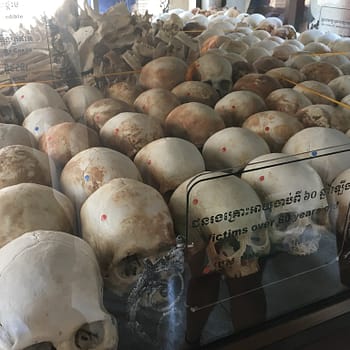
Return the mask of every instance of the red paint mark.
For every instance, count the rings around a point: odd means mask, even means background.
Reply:
[[[266,133],[267,132],[271,129],[267,126],[265,128]]]
[[[114,130],[114,134],[117,135],[119,133],[119,129],[117,128]]]
[[[259,179],[260,181],[264,181],[265,177],[264,179],[264,176],[260,176]]]
[[[236,107],[237,106],[233,105],[232,104],[231,109],[235,109]]]
[[[106,221],[107,219],[107,215],[106,214],[102,214],[101,217],[101,221]]]
[[[190,96],[191,96],[191,92],[190,94],[189,92],[185,95]]]
[[[150,160],[148,160],[147,163],[149,165],[151,165],[152,161]]]
[[[203,274],[210,274],[208,273],[212,272],[212,270],[208,264],[205,268],[204,266],[203,272],[202,270]]]
[[[21,95],[20,98],[23,99],[24,97],[24,95]]]
[[[195,199],[192,201],[193,205],[197,205],[199,201],[198,199]]]
[[[226,147],[222,147],[221,150],[222,152],[226,152],[227,150],[227,148]]]
[[[96,119],[95,117],[96,121],[98,121],[100,120],[100,115],[96,115]]]

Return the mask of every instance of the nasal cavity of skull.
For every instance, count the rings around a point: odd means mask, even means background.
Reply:
[[[34,344],[22,350],[56,350],[56,349],[52,344],[51,342],[44,342],[40,343]]]
[[[89,324],[85,324],[79,329],[75,335],[75,344],[79,349],[86,350],[94,349],[103,342],[104,336],[104,326],[103,321],[99,321]]]
[[[121,276],[126,278],[139,275],[142,271],[143,269],[143,265],[141,260],[136,253],[132,255],[127,256],[123,259],[121,261],[118,265],[118,270],[121,274]]]
[[[221,253],[223,255],[227,257],[229,257],[233,254],[240,249],[241,245],[239,240],[236,239],[236,237],[232,236],[230,238],[221,240],[217,243],[215,245],[216,252],[219,254]]]

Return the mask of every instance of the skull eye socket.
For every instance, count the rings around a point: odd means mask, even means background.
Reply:
[[[327,217],[327,213],[326,209],[322,208],[324,209],[318,209],[312,214],[311,218],[312,222],[318,225],[322,225],[322,226],[326,225],[328,219]]]
[[[230,80],[221,80],[219,84],[220,90],[226,92],[228,92],[231,88],[232,84]]]
[[[23,349],[24,350],[56,350],[56,348],[51,344],[53,343],[47,342],[41,342],[43,343],[34,344],[30,346]]]
[[[85,350],[94,349],[103,342],[104,338],[104,325],[103,321],[99,321],[89,324],[85,324],[76,332],[75,337],[75,345],[80,349]],[[47,349],[42,349],[45,350]]]
[[[122,259],[118,265],[118,272],[120,272],[121,276],[125,278],[139,275],[143,270],[143,265],[141,259],[135,254],[131,255],[129,255],[123,259]]]
[[[289,226],[296,221],[297,215],[297,213],[293,212],[286,212],[278,215],[277,216],[275,219],[275,228],[280,231],[286,231]]]

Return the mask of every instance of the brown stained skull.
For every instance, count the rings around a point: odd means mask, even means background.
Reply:
[[[143,113],[125,112],[119,114],[107,121],[100,131],[100,137],[103,144],[124,154],[133,159],[139,150],[149,143],[160,138],[164,137],[164,131],[160,120]]]
[[[280,111],[288,113],[292,115],[296,114],[299,110],[307,106],[310,106],[312,103],[305,95],[297,91],[290,88],[279,89],[275,90],[268,95],[265,101],[268,109]]]
[[[2,217],[6,217],[6,221],[3,221],[0,230],[0,247],[26,232],[39,229],[50,230],[55,230],[70,233],[75,233],[75,211],[72,203],[65,195],[49,187],[43,185],[32,183],[22,183],[0,189],[0,213]]]
[[[125,112],[133,112],[134,110],[133,106],[130,105],[123,101],[110,98],[106,98],[95,101],[91,104],[86,110],[84,114],[84,119],[87,125],[98,132],[109,119],[120,113]]]
[[[140,73],[139,80],[141,86],[147,89],[156,88],[162,88],[170,90],[180,83],[185,81],[185,76],[187,69],[187,65],[184,61],[179,58],[170,56],[163,56],[155,59],[143,66]]]
[[[254,92],[260,96],[264,99],[273,91],[281,88],[281,86],[277,79],[275,79],[265,74],[251,73],[244,76],[237,80],[233,87],[234,91],[244,90],[248,90]]]
[[[158,119],[163,123],[168,115],[172,110],[180,105],[180,102],[174,93],[166,89],[160,88],[154,88],[145,91],[138,96],[134,102],[134,106],[138,112],[143,113]]]
[[[52,158],[58,166],[63,166],[76,154],[85,149],[92,147],[99,146],[100,143],[98,134],[93,129],[89,128],[82,124],[73,122],[66,122],[51,127],[44,133],[39,142],[39,149],[48,154],[50,158]]]
[[[282,148],[291,136],[295,134],[299,131],[303,129],[303,125],[293,116],[287,113],[278,111],[272,111],[270,110],[257,113],[252,115],[243,123],[242,127],[250,130],[256,133],[260,136],[266,141],[270,148],[271,152],[280,152]]]
[[[88,197],[99,188],[106,183],[115,178],[131,178],[137,180],[142,181],[140,174],[134,163],[125,155],[114,150],[102,147],[93,147],[77,153],[64,167],[61,174],[60,181],[62,192],[68,196],[75,205],[77,211],[80,211],[81,206]]]
[[[172,93],[176,95],[180,103],[197,102],[205,104],[209,106],[213,107],[220,97],[216,90],[210,85],[200,81],[186,81],[179,84],[172,89]]]
[[[30,147],[22,145],[10,145],[0,149],[0,188],[1,188],[21,183],[36,183],[48,186],[51,186],[51,176],[56,176],[51,171],[49,160],[46,154],[40,151]]]
[[[231,89],[232,85],[232,66],[229,60],[222,56],[215,54],[207,53],[200,57],[192,63],[188,69],[186,76],[186,80],[190,80],[201,81],[206,83],[212,86],[218,93],[221,97],[228,93]]]
[[[241,126],[246,119],[251,115],[265,110],[267,109],[266,105],[263,99],[257,94],[251,91],[241,90],[243,91],[235,91],[230,93],[223,97],[217,102],[215,106],[215,110],[221,117],[224,121],[227,127],[232,126]]]
[[[200,149],[209,137],[218,131],[225,128],[225,123],[218,113],[212,108],[204,104],[196,102],[188,102],[177,107],[170,112],[165,121],[165,126],[167,135],[182,138],[191,142]]]

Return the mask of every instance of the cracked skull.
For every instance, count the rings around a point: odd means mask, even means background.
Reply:
[[[176,233],[180,235],[186,235],[186,223],[188,218],[187,242],[193,246],[192,253],[206,249],[209,261],[208,267],[212,270],[221,271],[231,278],[246,276],[255,273],[259,270],[258,257],[269,253],[270,248],[265,217],[262,211],[260,199],[250,185],[233,175],[221,172],[206,172],[187,180],[178,187],[170,198],[169,207],[173,216]],[[187,198],[190,202],[187,208]]]
[[[250,183],[260,196],[263,202],[263,206],[270,223],[270,236],[272,247],[277,251],[283,251],[293,255],[309,255],[318,251],[320,241],[328,223],[328,205],[325,192],[321,178],[313,168],[305,162],[297,162],[296,156],[287,156],[281,153],[272,153],[257,157],[250,162],[242,174],[242,179]]]
[[[160,193],[150,186],[133,179],[119,178],[112,180],[95,191],[84,203],[81,209],[81,216],[82,236],[93,248],[96,254],[107,286],[117,295],[125,296],[136,283],[144,268],[143,263],[144,258],[156,258],[163,255],[175,244],[175,238],[173,232],[173,222],[167,206]]]
[[[0,348],[4,350],[72,350],[84,349],[95,350],[117,350],[118,336],[116,322],[113,317],[104,310],[102,298],[102,280],[96,258],[92,250],[86,242],[79,238],[66,233],[54,231],[33,231],[25,234],[6,245],[0,251]]]

